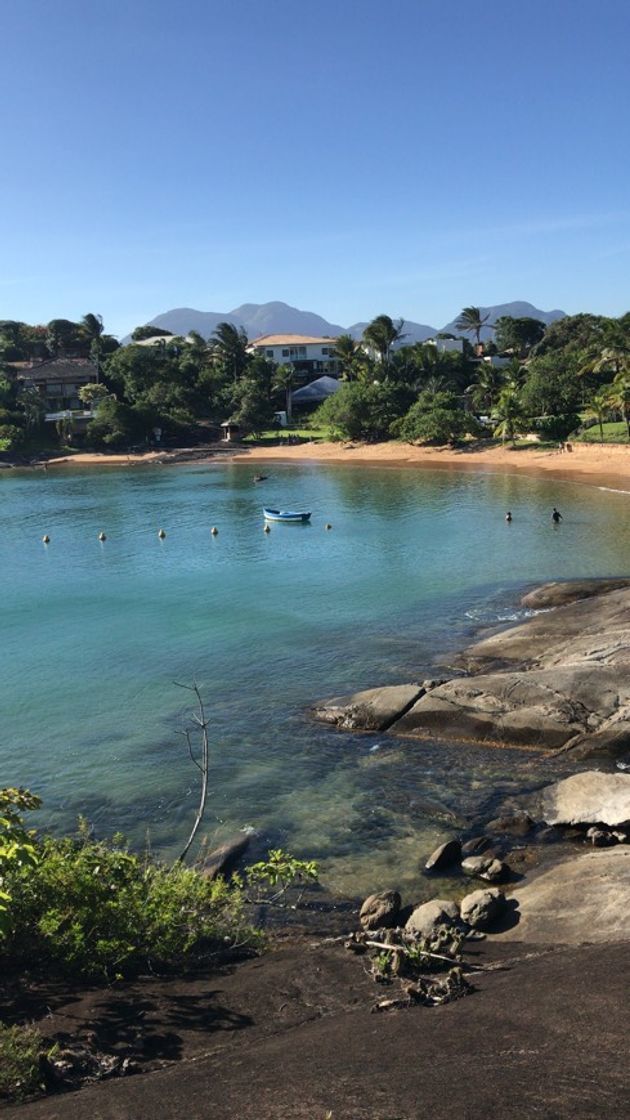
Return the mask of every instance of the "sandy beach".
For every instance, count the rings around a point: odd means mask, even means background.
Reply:
[[[222,447],[182,449],[152,451],[143,453],[81,453],[49,460],[46,467],[69,466],[122,466],[160,462],[165,464],[207,459],[212,462],[217,455],[239,462],[263,463],[268,462],[312,462],[399,468],[501,472],[513,474],[521,473],[630,491],[630,445],[573,444],[571,453],[532,447],[517,449],[493,445],[477,444],[470,448],[430,447],[407,445],[394,442],[375,444],[354,444],[330,442],[314,442],[288,446]]]
[[[390,442],[378,444],[346,444],[327,442],[268,448],[258,447],[235,454],[236,461],[315,462],[386,467],[394,467],[522,473],[603,486],[630,491],[630,446],[612,445],[573,444],[571,453],[533,447],[515,450],[508,447],[476,445],[472,449],[423,447]]]

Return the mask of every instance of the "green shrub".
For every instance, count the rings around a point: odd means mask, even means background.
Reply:
[[[32,1095],[41,1089],[40,1060],[43,1042],[42,1037],[36,1029],[25,1026],[7,1026],[0,1023],[0,1099],[21,1099]]]
[[[38,967],[86,979],[111,978],[133,975],[142,970],[192,967],[210,958],[220,948],[257,944],[257,936],[244,919],[242,893],[239,882],[211,881],[198,872],[180,864],[170,867],[151,862],[112,844],[89,841],[83,834],[78,840],[45,838],[38,847],[38,859],[33,867],[18,868],[9,875],[9,888],[13,896],[8,935],[1,947],[9,964],[32,968],[36,961]]]

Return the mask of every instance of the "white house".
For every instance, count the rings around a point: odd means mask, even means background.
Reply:
[[[341,364],[334,354],[336,338],[304,336],[296,334],[268,334],[260,337],[252,341],[247,348],[250,353],[261,354],[278,365],[291,365],[297,372],[306,376],[327,374],[335,376],[340,372]]]
[[[426,340],[427,344],[434,345],[439,353],[450,352],[454,352],[463,353],[464,341],[462,338],[444,338],[435,337]]]

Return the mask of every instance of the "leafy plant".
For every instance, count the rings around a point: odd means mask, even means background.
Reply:
[[[278,904],[292,887],[301,887],[294,905],[299,905],[308,884],[317,882],[319,877],[318,864],[314,861],[296,859],[292,854],[279,849],[269,851],[267,860],[253,864],[248,869],[248,881],[257,888],[256,897],[252,900],[258,903]],[[270,887],[273,892],[270,896],[268,892]]]
[[[32,832],[25,829],[22,818],[22,813],[40,808],[41,801],[37,796],[22,788],[5,788],[0,790],[0,939],[6,935],[10,919],[11,894],[6,885],[7,876],[13,871],[34,866],[37,856]]]
[[[88,979],[111,978],[132,975],[142,970],[193,967],[222,949],[257,945],[260,936],[245,921],[243,896],[238,884],[227,884],[222,880],[213,881],[179,863],[170,868],[132,854],[124,847],[89,840],[84,826],[78,839],[44,839],[38,847],[36,863],[16,866],[7,878],[13,901],[8,913],[8,930],[2,949],[8,963],[31,966],[35,960],[46,969]]]

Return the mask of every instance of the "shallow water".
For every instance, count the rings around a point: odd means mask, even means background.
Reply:
[[[0,782],[30,786],[45,798],[40,822],[64,831],[84,812],[100,834],[121,829],[138,845],[149,829],[152,848],[173,855],[184,840],[194,817],[197,778],[180,734],[190,707],[188,695],[172,683],[198,681],[210,712],[212,760],[207,832],[217,840],[248,824],[260,832],[259,846],[280,844],[323,861],[323,878],[331,888],[356,893],[379,885],[414,883],[421,857],[443,835],[520,790],[540,784],[529,754],[340,734],[310,723],[304,708],[320,698],[378,684],[423,678],[485,625],[521,618],[517,600],[523,586],[552,578],[626,574],[630,543],[629,496],[566,483],[509,476],[348,467],[272,466],[270,480],[254,486],[252,466],[222,464],[198,467],[4,473],[0,478],[2,594],[0,668]],[[311,525],[277,525],[262,533],[262,503],[313,510]],[[553,504],[565,515],[558,528],[549,521]]]

